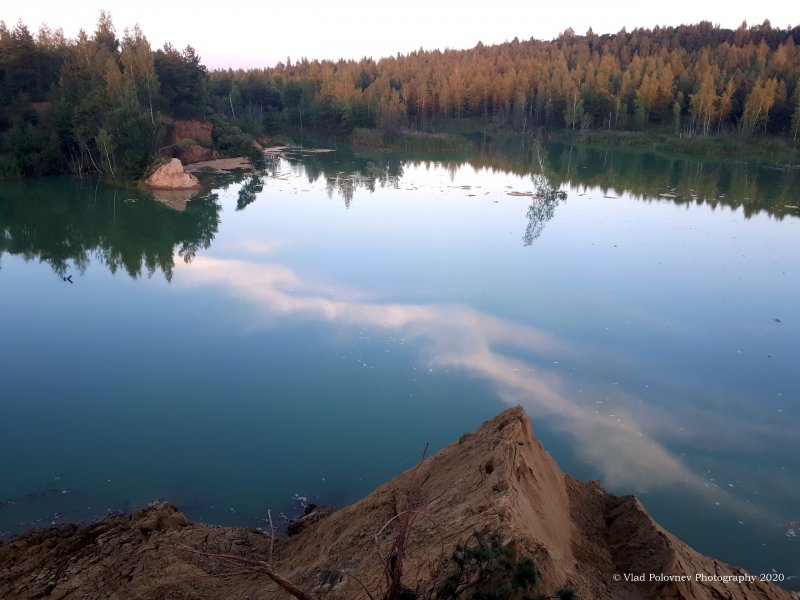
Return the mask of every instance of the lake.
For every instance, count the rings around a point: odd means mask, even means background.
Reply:
[[[66,521],[86,520],[165,498],[175,501],[191,520],[263,528],[267,509],[285,518],[309,502],[350,503],[417,461],[426,440],[437,450],[512,404],[525,406],[538,436],[567,474],[600,481],[615,494],[635,493],[661,524],[702,552],[753,571],[800,575],[800,174],[768,164],[708,161],[562,145],[519,144],[459,156],[426,156],[339,148],[330,153],[293,149],[270,159],[259,176],[205,173],[203,194],[191,200],[155,201],[141,192],[69,177],[0,184],[0,530],[6,534]]]

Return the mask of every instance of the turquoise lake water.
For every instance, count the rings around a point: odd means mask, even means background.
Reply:
[[[713,162],[554,145],[451,157],[428,157],[338,149],[330,154],[291,150],[269,161],[261,177],[205,174],[205,191],[193,200],[158,203],[142,193],[66,177],[0,185],[0,532],[8,534],[60,522],[86,520],[167,497],[192,519],[228,525],[263,527],[267,509],[290,516],[308,502],[351,503],[416,461],[426,440],[439,449],[510,405],[522,404],[533,419],[534,430],[565,471],[581,479],[598,479],[615,494],[635,493],[662,525],[704,553],[757,572],[800,574],[800,211],[800,173],[767,165]]]

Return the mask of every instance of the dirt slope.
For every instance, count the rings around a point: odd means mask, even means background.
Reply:
[[[414,487],[424,511],[416,520],[406,550],[405,584],[426,589],[457,542],[465,540],[473,531],[496,531],[520,554],[534,555],[542,577],[541,591],[550,593],[565,585],[573,588],[580,599],[797,599],[798,595],[761,583],[703,583],[694,581],[695,573],[742,576],[745,572],[701,555],[657,525],[633,496],[617,497],[607,493],[596,483],[583,483],[564,475],[533,435],[528,418],[520,408],[508,410],[437,454],[421,466],[412,487],[413,471],[403,473],[357,503],[321,518],[309,517],[309,524],[296,536],[276,540],[274,551],[275,570],[321,597],[336,599],[365,598],[361,584],[374,591],[382,590],[383,573],[377,550],[390,544],[401,519],[385,524],[407,507],[409,489]],[[224,552],[267,560],[270,538],[253,531],[188,523],[173,505],[166,504],[130,515],[104,519],[84,529],[67,527],[24,535],[0,547],[0,598],[118,599],[286,598],[264,575],[235,573],[242,570],[178,551],[181,545],[208,552]],[[614,573],[691,575],[691,582],[614,582]]]

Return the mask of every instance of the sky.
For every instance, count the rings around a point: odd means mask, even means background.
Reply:
[[[734,29],[744,20],[753,25],[769,19],[774,28],[800,24],[800,13],[794,0],[780,0],[768,2],[675,0],[668,2],[647,2],[580,0],[546,3],[529,0],[454,1],[450,0],[405,0],[398,2],[352,0],[334,1],[197,3],[112,0],[65,3],[61,0],[33,0],[5,4],[0,17],[10,27],[21,19],[33,33],[43,22],[54,28],[62,27],[67,37],[74,37],[81,27],[93,32],[101,8],[110,13],[119,34],[126,28],[138,23],[153,47],[161,47],[167,40],[180,49],[192,44],[208,68],[247,68],[270,67],[281,61],[302,59],[377,58],[420,49],[472,48],[480,41],[487,45],[514,39],[552,39],[569,27],[581,35],[590,27],[597,33],[614,33],[622,29],[707,21]]]

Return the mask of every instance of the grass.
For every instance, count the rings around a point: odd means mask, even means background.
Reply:
[[[22,177],[22,173],[16,160],[12,157],[0,155],[0,180],[7,180],[18,179]]]
[[[578,131],[562,129],[550,131],[550,135],[553,140],[599,147],[611,147],[636,151],[649,151],[664,155],[724,159],[743,159],[758,160],[791,165],[800,163],[800,142],[777,136],[766,137],[754,136],[746,138],[735,133],[709,136],[679,136],[665,130],[641,132],[596,130]],[[489,142],[496,146],[518,141],[520,133],[504,123],[476,118],[449,119],[428,123],[428,131],[401,129],[390,134],[374,128],[356,128],[344,141],[353,145],[368,148],[437,153],[469,152]],[[290,143],[290,137],[277,135],[272,138],[279,143]]]
[[[387,134],[377,129],[355,128],[349,141],[354,145],[360,146],[408,151],[447,152],[458,152],[472,150],[472,145],[466,138],[448,133],[428,133],[415,131],[403,130],[393,134]]]
[[[273,145],[293,146],[297,144],[294,138],[288,135],[282,134],[277,134],[270,137],[271,143]]]
[[[774,162],[789,163],[800,161],[800,144],[783,138],[773,137],[755,137],[745,138],[735,134],[729,135],[679,137],[672,134],[660,133],[612,131],[575,131],[563,130],[553,135],[557,139],[597,146],[610,146],[641,150],[651,150],[660,153],[690,155],[694,156],[765,160]]]

